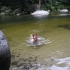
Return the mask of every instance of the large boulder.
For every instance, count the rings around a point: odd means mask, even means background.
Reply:
[[[0,31],[0,70],[9,70],[10,66],[11,59],[10,50],[8,43],[6,39],[6,38],[1,30]]]

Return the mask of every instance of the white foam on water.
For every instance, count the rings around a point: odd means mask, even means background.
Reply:
[[[30,37],[27,38],[26,43],[27,41],[27,46],[39,46],[45,44],[51,43],[52,42],[48,39],[46,39],[44,38],[39,36],[38,39],[39,40],[35,43],[33,43],[33,39]]]

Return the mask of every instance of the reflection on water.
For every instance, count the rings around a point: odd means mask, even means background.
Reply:
[[[0,29],[2,30],[6,37],[8,41],[10,47],[11,53],[11,63],[10,70],[26,70],[24,69],[29,70],[66,70],[70,69],[69,66],[70,68],[70,62],[69,64],[70,60],[70,17],[69,15],[65,16],[59,16],[59,14],[49,13],[51,14],[47,17],[41,18],[37,18],[30,15],[14,16],[2,17],[4,18],[0,17]],[[43,46],[39,46],[39,48],[35,49],[31,47],[27,47],[27,43],[26,40],[29,40],[29,35],[31,34],[37,33],[40,37],[45,39],[42,41],[52,41],[51,43],[42,45]]]
[[[61,16],[66,16],[70,15],[70,14],[58,14]]]

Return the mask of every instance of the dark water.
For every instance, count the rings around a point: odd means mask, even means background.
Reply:
[[[50,15],[49,16],[37,18],[30,15],[13,16],[6,16],[0,17],[0,30],[2,30],[6,37],[8,41],[10,47],[11,53],[11,65],[10,70],[26,70],[24,69],[29,70],[69,70],[70,68],[70,15],[65,15],[54,13],[50,13]],[[34,34],[32,33],[36,33],[40,36],[51,42],[44,45],[40,46],[37,48],[36,49],[31,46],[29,48],[27,45],[27,41],[26,43],[27,38],[31,35],[29,34]]]

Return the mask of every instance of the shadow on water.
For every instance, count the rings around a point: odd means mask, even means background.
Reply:
[[[62,25],[57,26],[63,28],[70,30],[70,24],[66,24]]]
[[[0,24],[7,24],[12,23],[13,25],[13,23],[26,22],[33,20],[35,20],[32,16],[28,15],[23,15],[25,16],[7,16],[9,17],[6,16],[2,18],[0,16]]]

